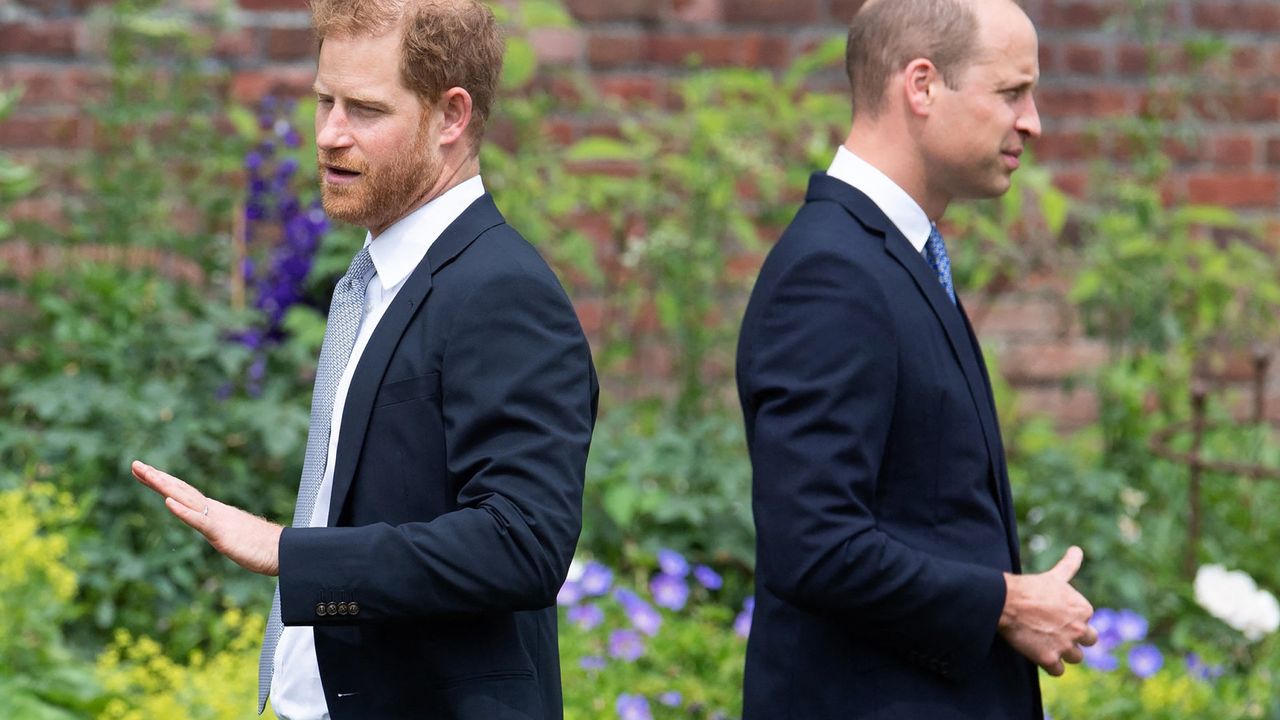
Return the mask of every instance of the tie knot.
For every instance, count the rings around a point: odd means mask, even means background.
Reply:
[[[373,266],[372,259],[368,247],[364,247],[354,256],[344,277],[350,282],[354,282],[364,277]]]

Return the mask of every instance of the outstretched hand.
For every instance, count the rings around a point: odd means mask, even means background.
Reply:
[[[1080,568],[1083,560],[1083,550],[1073,545],[1055,566],[1047,572],[1030,575],[1005,574],[1007,589],[1006,601],[998,626],[1000,633],[1012,647],[1054,676],[1061,676],[1065,669],[1063,663],[1079,663],[1083,658],[1082,646],[1091,646],[1097,642],[1097,633],[1088,623],[1093,613],[1092,605],[1070,583]]]
[[[282,527],[234,507],[209,498],[188,483],[139,461],[134,461],[131,466],[132,474],[143,484],[165,498],[166,508],[185,523],[202,534],[215,549],[242,567],[257,573],[274,576],[279,574],[279,543]]]

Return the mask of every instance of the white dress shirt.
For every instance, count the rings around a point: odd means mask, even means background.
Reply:
[[[310,523],[311,527],[326,527],[330,509],[335,459],[345,401],[355,369],[372,334],[389,305],[440,234],[485,192],[481,178],[476,176],[461,183],[390,226],[376,240],[366,234],[365,245],[370,251],[377,282],[366,280],[366,301],[359,331],[335,394],[325,472],[318,492]],[[285,626],[274,657],[274,670],[270,696],[273,710],[281,720],[330,720],[321,682],[312,626]]]
[[[916,249],[923,254],[932,226],[927,214],[909,194],[882,172],[846,148],[841,146],[826,174],[848,184],[868,196],[885,214]]]

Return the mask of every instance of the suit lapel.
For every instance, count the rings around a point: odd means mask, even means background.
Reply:
[[[845,183],[817,172],[812,178],[807,200],[834,200],[846,208],[860,224],[883,237],[886,252],[905,269],[943,327],[954,356],[960,366],[979,420],[992,465],[992,492],[1004,517],[1007,532],[1013,532],[1007,492],[1003,489],[1004,463],[998,427],[983,364],[961,305],[953,305],[934,272],[921,253],[916,250],[900,231],[868,197]],[[1017,541],[1011,541],[1011,551],[1017,559]]]
[[[427,301],[433,286],[433,276],[451,262],[487,230],[505,222],[487,192],[465,210],[432,244],[424,258],[406,280],[374,330],[354,372],[346,400],[336,454],[328,526],[336,526],[359,464],[374,401],[391,358],[408,326]]]

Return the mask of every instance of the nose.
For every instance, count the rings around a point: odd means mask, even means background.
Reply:
[[[1033,139],[1040,137],[1042,130],[1041,123],[1037,108],[1034,99],[1028,94],[1025,105],[1019,114],[1015,127],[1020,133]]]
[[[350,146],[352,142],[346,115],[336,103],[331,102],[327,103],[322,102],[317,104],[315,120],[316,140],[317,147],[322,150],[331,150]]]

